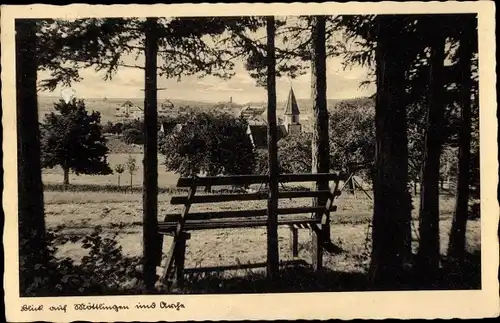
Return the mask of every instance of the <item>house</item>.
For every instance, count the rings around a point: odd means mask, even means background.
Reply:
[[[166,99],[166,100],[162,102],[158,108],[158,116],[163,116],[171,114],[173,110],[175,107],[173,103],[170,100]]]
[[[125,101],[120,107],[116,108],[115,116],[120,118],[131,119],[138,119],[138,120],[143,118],[143,109],[140,107],[134,104],[129,100]]]
[[[262,119],[264,113],[266,110],[266,108],[261,106],[251,106],[249,105],[241,110],[240,115],[248,120]]]

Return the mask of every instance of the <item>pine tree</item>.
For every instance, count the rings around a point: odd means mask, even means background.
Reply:
[[[36,61],[36,24],[34,20],[16,19],[15,24],[16,33],[15,37],[16,55],[16,96],[18,147],[17,155],[18,165],[18,210],[19,246],[20,296],[31,296],[39,291],[31,289],[33,283],[42,278],[46,274],[42,271],[47,268],[48,264],[44,210],[43,187],[41,175],[40,146],[40,136],[37,105],[37,91],[36,84],[37,80]]]
[[[469,16],[464,23],[457,55],[461,78],[460,98],[461,102],[461,108],[459,140],[459,155],[457,184],[456,201],[449,241],[448,250],[448,256],[460,262],[464,261],[466,234],[466,227],[468,216],[468,205],[470,189],[470,178],[469,180],[470,171],[469,167],[471,159],[471,138],[472,106],[472,90],[473,86],[472,67],[473,56],[477,49],[477,44],[476,17]]]
[[[369,274],[371,282],[379,288],[389,288],[393,287],[402,281],[404,274],[404,264],[410,254],[410,223],[411,219],[410,198],[407,190],[408,174],[408,154],[406,120],[406,108],[404,104],[405,88],[405,69],[407,61],[405,55],[404,18],[399,16],[378,16],[377,21],[376,74],[377,80],[377,91],[375,115],[376,135],[376,170],[374,186],[374,208],[372,232],[372,253]]]

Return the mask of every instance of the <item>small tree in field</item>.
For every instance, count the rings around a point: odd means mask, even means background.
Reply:
[[[125,166],[122,164],[118,164],[117,166],[116,164],[114,171],[115,169],[115,171],[118,175],[118,186],[120,186],[120,179],[121,175],[125,170]]]
[[[133,185],[133,176],[138,169],[137,162],[135,158],[130,155],[129,155],[126,163],[126,167],[130,175],[130,186],[132,189]]]
[[[93,112],[90,114],[86,111],[84,101],[74,99],[67,104],[62,100],[54,104],[55,112],[46,115],[45,119],[41,126],[42,167],[47,168],[52,168],[58,165],[62,167],[64,174],[64,184],[69,185],[69,172],[72,171],[78,174],[105,175],[113,173],[107,161],[108,149],[106,145],[106,140],[102,133],[102,128],[100,122],[100,112]]]

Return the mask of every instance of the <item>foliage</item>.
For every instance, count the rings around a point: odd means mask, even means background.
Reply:
[[[101,228],[97,227],[92,234],[82,237],[68,237],[58,233],[60,227],[53,232],[47,232],[47,265],[36,264],[34,268],[28,267],[24,258],[20,256],[20,286],[21,296],[26,297],[55,296],[93,296],[123,293],[138,293],[137,283],[141,273],[136,272],[136,267],[140,262],[139,258],[129,258],[124,256],[121,248],[116,241],[116,236],[111,238],[103,237]],[[69,241],[74,243],[81,241],[84,248],[89,250],[89,254],[82,258],[81,264],[77,264],[70,258],[60,259],[56,257],[57,245],[63,244]],[[127,286],[134,289],[127,291]],[[20,241],[21,245],[27,241]]]
[[[69,85],[82,79],[79,73],[82,68],[94,67],[96,71],[104,71],[106,80],[111,79],[119,68],[124,67],[144,69],[144,67],[136,63],[125,63],[123,57],[134,57],[136,62],[144,51],[146,20],[138,18],[87,18],[70,21],[59,19],[38,21],[37,48],[40,69],[52,72],[50,78],[41,81],[40,86],[45,89],[53,90],[60,84]],[[229,26],[234,27],[252,25],[251,18],[243,17],[158,17],[154,32],[158,39],[158,72],[161,77],[180,79],[184,75],[214,75],[224,78],[232,77],[234,64],[230,50],[218,45]]]
[[[125,170],[125,165],[121,164],[117,164],[114,169],[118,174],[122,174]]]
[[[129,173],[132,180],[132,177],[138,169],[137,160],[133,156],[129,155],[127,161],[125,165],[127,170]],[[132,186],[132,182],[131,180],[131,184]]]
[[[128,128],[123,131],[122,136],[123,134],[123,141],[127,144],[131,144],[142,145],[143,143],[144,137],[143,132],[134,128]]]
[[[78,100],[74,99],[68,103],[61,100],[53,105],[56,111],[46,115],[44,121],[41,125],[42,168],[52,168],[59,164],[65,172],[72,170],[77,174],[100,174],[104,175],[112,173],[107,161],[108,148],[106,146],[106,140],[102,134],[100,122],[100,114],[97,112],[87,113],[83,100]]]
[[[104,126],[103,124],[102,132],[106,134],[106,133],[113,134],[120,134],[122,133],[123,123],[120,122],[114,123],[110,121],[108,121]]]
[[[311,133],[301,132],[297,133],[291,134],[281,139],[278,143],[278,159],[281,170],[286,173],[311,173],[312,157],[312,137]]]
[[[129,120],[124,122],[122,126],[122,131],[124,131],[130,129],[134,129],[138,130],[142,132],[144,129],[144,120],[134,119],[133,120]]]
[[[312,136],[310,133],[302,132],[298,133],[292,134],[283,138],[278,141],[278,153],[279,173],[311,173],[312,157]],[[263,149],[256,152],[256,161],[254,171],[257,174],[268,174],[268,154],[267,150]]]
[[[343,170],[348,172],[357,170],[366,171],[370,171],[374,165],[375,157],[375,126],[373,101],[369,100],[350,103],[344,102],[339,103],[329,113],[330,120],[329,125],[330,155],[330,161],[332,169]]]
[[[121,164],[117,164],[114,169],[114,170],[118,175],[118,186],[120,186],[120,179],[121,175],[125,170],[125,165]]]
[[[166,156],[166,169],[179,173],[184,176],[195,175],[205,171],[208,175],[231,174],[248,174],[252,172],[255,158],[252,144],[246,132],[247,124],[243,118],[236,118],[228,114],[203,113],[193,115],[188,122],[182,125],[181,129],[172,133],[166,137],[159,151]]]

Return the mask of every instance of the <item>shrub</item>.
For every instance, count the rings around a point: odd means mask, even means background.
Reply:
[[[129,129],[124,130],[122,134],[123,134],[123,139],[125,143],[130,144],[135,144],[139,145],[143,144],[143,134],[141,130],[136,129],[132,128],[127,128]]]
[[[107,123],[103,125],[102,130],[103,133],[114,134],[121,134],[122,132],[123,123],[119,122],[118,122],[114,124],[110,121],[107,122]]]
[[[123,255],[121,247],[116,243],[116,237],[108,238],[103,237],[101,230],[98,226],[93,233],[82,238],[83,248],[89,249],[89,255],[82,258],[81,264],[77,264],[70,258],[59,259],[55,256],[58,244],[63,244],[68,241],[75,242],[79,241],[80,237],[73,237],[69,238],[64,235],[57,233],[61,228],[47,234],[47,265],[35,265],[35,268],[27,268],[24,261],[20,257],[20,270],[21,296],[26,297],[55,296],[93,296],[107,294],[120,294],[137,293],[140,274],[135,268],[141,263],[138,257],[130,258]]]

